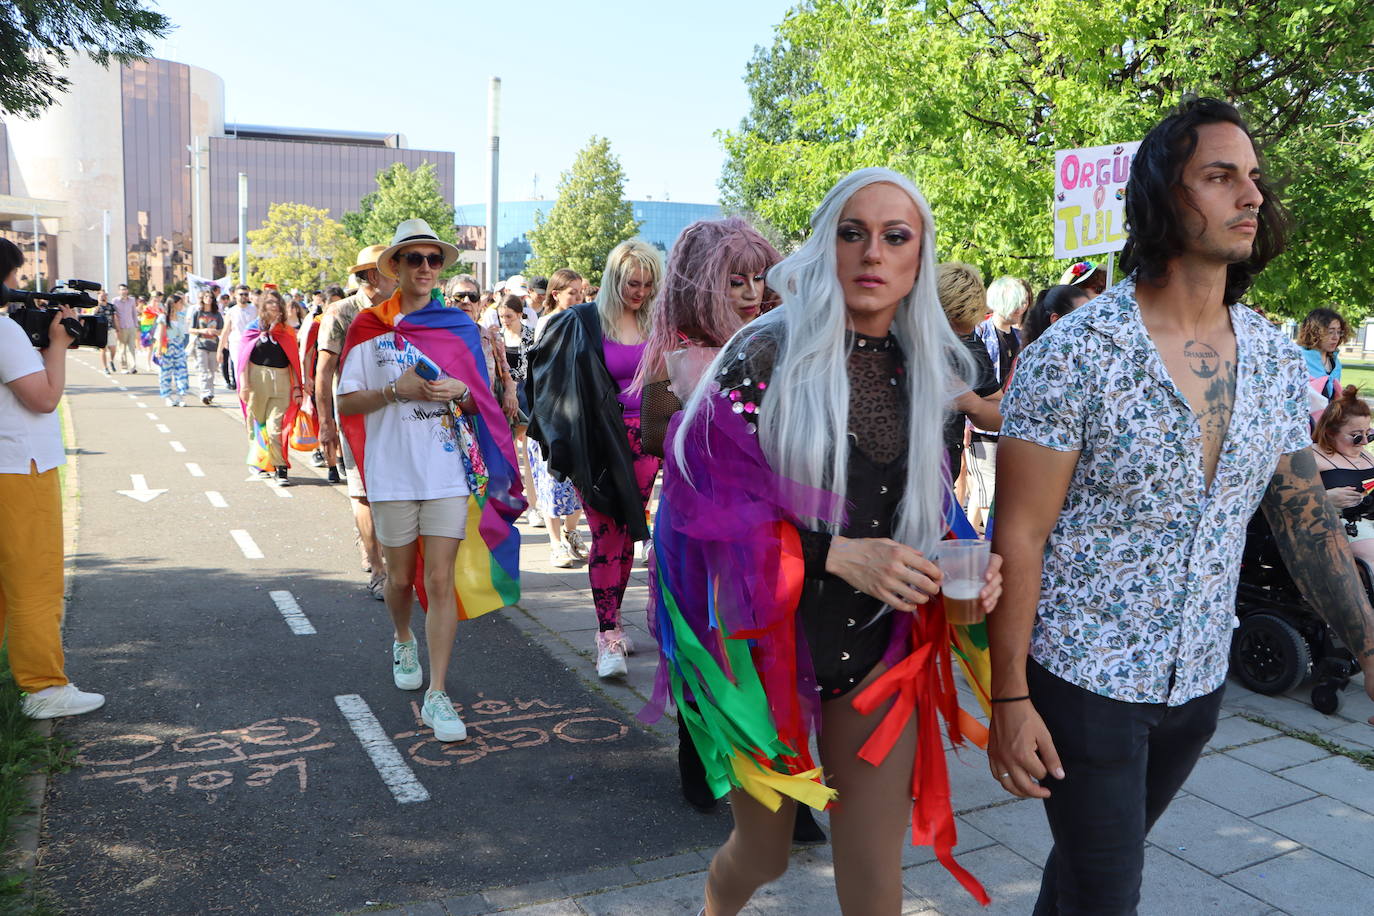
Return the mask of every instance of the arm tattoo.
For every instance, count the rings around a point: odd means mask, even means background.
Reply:
[[[1328,501],[1310,448],[1282,457],[1261,504],[1289,572],[1305,598],[1338,635],[1359,661],[1374,658],[1374,617],[1343,528],[1336,513]]]

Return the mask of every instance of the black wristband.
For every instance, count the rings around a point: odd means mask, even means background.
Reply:
[[[1030,700],[1030,695],[1025,695],[1023,696],[1000,698],[992,698],[991,703],[1007,703]]]

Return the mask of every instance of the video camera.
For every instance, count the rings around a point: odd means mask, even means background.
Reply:
[[[19,323],[35,348],[46,349],[50,344],[49,330],[53,317],[59,311],[51,305],[66,305],[75,309],[96,307],[98,303],[88,294],[101,290],[101,284],[91,281],[69,279],[50,292],[34,292],[10,289],[0,284],[0,302],[8,306],[9,317]],[[62,320],[63,325],[74,338],[69,348],[74,349],[81,346],[103,349],[108,345],[109,323],[107,318],[101,315],[85,314]]]

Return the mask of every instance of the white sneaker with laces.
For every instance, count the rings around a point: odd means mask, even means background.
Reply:
[[[575,564],[575,560],[566,544],[560,542],[550,546],[550,564],[557,568],[572,568]]]
[[[597,662],[597,673],[600,678],[624,677],[627,673],[626,653],[623,638],[619,639],[615,638],[617,631],[601,631],[596,634]]]
[[[97,693],[80,691],[75,685],[69,683],[65,685],[50,687],[24,696],[22,702],[22,710],[30,719],[46,719],[83,714],[99,708],[105,704],[105,697]]]
[[[467,729],[454,709],[450,699],[444,691],[430,690],[426,692],[421,714],[423,723],[432,728],[436,739],[441,742],[455,742],[467,740]]]
[[[589,553],[588,548],[584,540],[576,529],[564,526],[564,541],[568,549],[573,556],[584,561],[588,559]]]
[[[415,690],[423,685],[423,673],[418,658],[417,642],[413,637],[409,642],[403,643],[393,641],[393,678],[396,687],[403,690]]]
[[[618,626],[616,628],[607,632],[613,641],[619,643],[627,656],[635,653],[635,646],[631,638],[624,632],[622,627]]]

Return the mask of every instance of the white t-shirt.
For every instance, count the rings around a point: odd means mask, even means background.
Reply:
[[[8,383],[45,369],[42,357],[33,347],[20,325],[6,315],[0,315],[0,473],[27,474],[31,472],[31,461],[36,463],[37,471],[41,473],[66,463],[57,412],[37,413],[24,406],[10,388]]]
[[[364,416],[366,439],[365,468],[368,499],[372,501],[441,499],[469,494],[453,417],[447,404],[416,400],[389,404]],[[393,334],[385,333],[354,346],[346,356],[337,388],[340,396],[360,390],[379,390],[399,377],[419,360],[420,350]]]
[[[257,319],[257,308],[251,302],[243,305],[237,304],[230,307],[225,313],[226,325],[229,329],[228,346],[232,360],[237,363],[242,336],[249,325]]]

